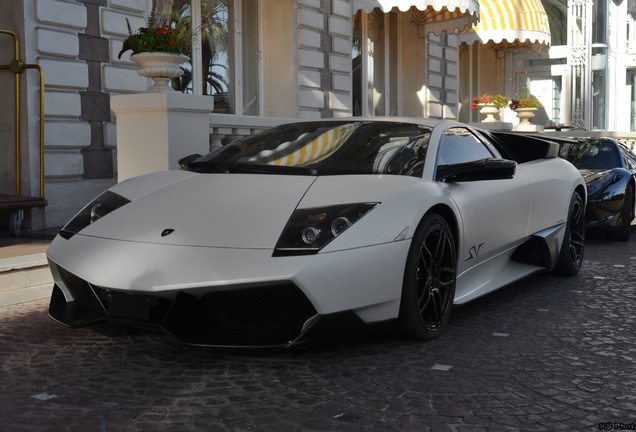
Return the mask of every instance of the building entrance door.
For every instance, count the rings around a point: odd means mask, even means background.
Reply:
[[[542,105],[542,108],[538,110],[532,122],[538,125],[548,126],[567,125],[569,120],[568,119],[566,95],[563,91],[565,80],[565,74],[553,75],[549,73],[536,71],[534,72],[520,71],[515,73],[515,87],[512,93],[514,98],[519,98],[525,95],[531,95],[536,97]]]

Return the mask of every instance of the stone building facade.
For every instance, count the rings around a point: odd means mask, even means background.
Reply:
[[[150,0],[21,0],[7,4],[0,19],[0,27],[16,34],[19,45],[18,62],[38,65],[45,75],[44,156],[45,209],[34,209],[27,214],[23,229],[35,231],[59,228],[86,203],[117,181],[117,138],[116,119],[110,105],[112,96],[146,91],[149,80],[138,75],[136,66],[125,56],[118,58],[122,42],[128,33],[127,19],[133,29],[144,26],[150,9]],[[236,100],[233,111],[223,117],[212,113],[210,123],[211,141],[226,142],[243,134],[242,129],[255,130],[250,124],[263,125],[288,119],[313,119],[353,115],[352,30],[357,10],[354,0],[233,0],[236,13],[247,13],[252,6],[258,9],[257,31],[252,36],[255,41],[258,75],[256,85],[257,102],[247,115],[239,109],[248,103]],[[419,35],[410,11],[392,10],[399,23],[399,38],[387,40],[399,50],[397,76],[383,77],[398,82],[394,97],[399,102],[393,115],[425,116],[443,119],[456,119],[459,108],[457,37],[449,33]],[[20,84],[20,107],[15,109],[13,91],[0,91],[0,194],[12,194],[15,186],[14,145],[15,129],[19,128],[21,155],[19,184],[23,195],[38,195],[39,171],[39,88],[36,74],[31,69],[15,74],[0,68],[0,88],[14,89],[16,76]],[[9,36],[1,33],[0,65],[9,65],[15,60]],[[234,85],[244,85],[243,95],[250,91],[238,76]],[[0,212],[0,229],[6,225],[4,213]],[[246,32],[235,31],[234,38],[245,38]],[[17,113],[22,121],[18,127],[13,120]]]

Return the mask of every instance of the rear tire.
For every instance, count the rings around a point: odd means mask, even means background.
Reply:
[[[572,196],[569,208],[566,229],[558,260],[553,273],[565,276],[572,276],[578,273],[582,265],[584,255],[585,241],[585,235],[584,204],[580,194],[576,190]]]
[[[424,341],[432,339],[438,336],[443,332],[450,317],[454,299],[456,280],[456,247],[452,232],[446,220],[435,212],[424,218],[415,233],[407,259],[404,277],[398,324],[398,335],[403,338]]]

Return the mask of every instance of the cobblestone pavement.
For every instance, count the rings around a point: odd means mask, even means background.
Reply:
[[[508,287],[454,311],[447,333],[429,343],[415,343],[386,338],[374,338],[286,352],[232,352],[181,346],[161,334],[131,330],[117,331],[106,324],[71,331],[47,318],[47,299],[0,308],[0,430],[7,431],[321,431],[415,430],[420,431],[583,431],[636,429],[636,237],[627,243],[589,239],[584,266],[579,275],[570,279],[543,274]]]

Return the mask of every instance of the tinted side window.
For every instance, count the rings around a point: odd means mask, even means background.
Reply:
[[[440,149],[438,154],[437,165],[443,165],[469,162],[494,157],[490,150],[474,135],[468,129],[460,127],[455,127],[445,131],[440,143]]]
[[[579,169],[610,169],[621,165],[619,153],[614,143],[601,140],[579,140],[579,143],[566,143],[562,144],[559,155],[570,162]]]

